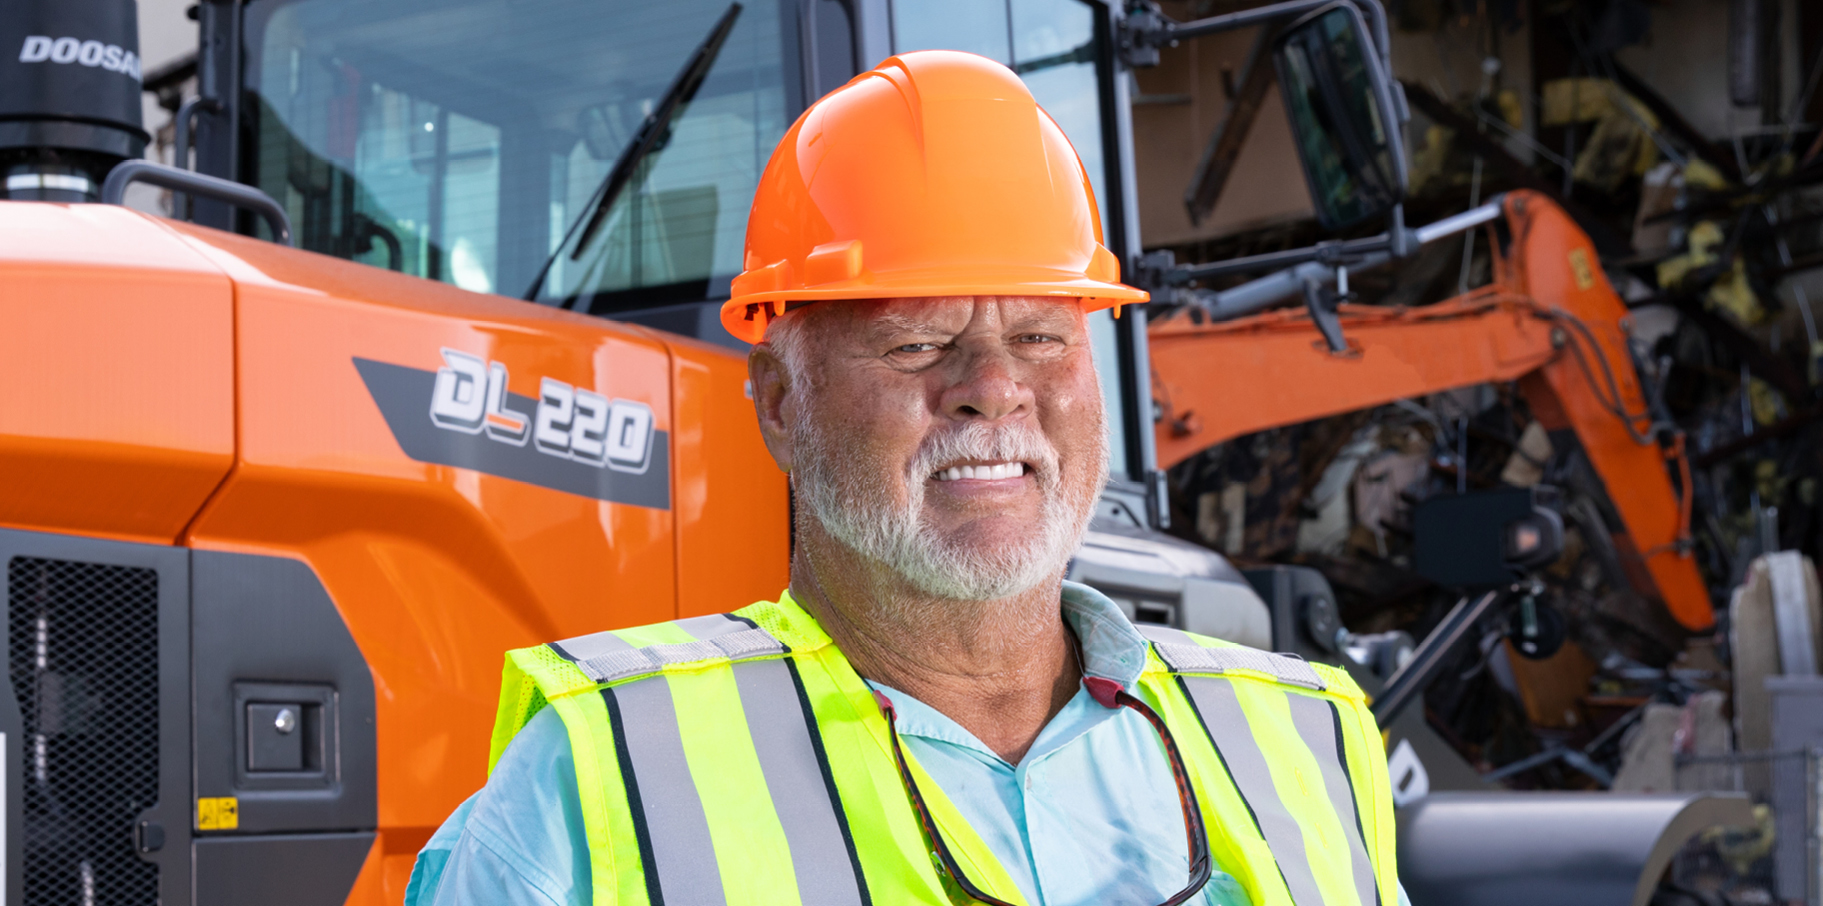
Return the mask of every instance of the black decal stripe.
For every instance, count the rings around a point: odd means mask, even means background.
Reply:
[[[463,468],[581,496],[617,503],[659,509],[670,509],[669,432],[653,430],[647,468],[641,474],[621,471],[542,452],[531,441],[519,446],[490,439],[486,433],[470,434],[438,428],[428,416],[437,373],[355,357],[352,361],[394,437],[407,457],[417,461]],[[509,406],[535,419],[538,400],[509,392]]]

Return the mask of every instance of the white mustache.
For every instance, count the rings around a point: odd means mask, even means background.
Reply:
[[[920,488],[925,480],[941,469],[960,461],[969,460],[1004,462],[1023,462],[1031,466],[1040,489],[1049,491],[1059,484],[1059,464],[1056,449],[1036,428],[1024,423],[1013,426],[993,426],[971,421],[957,428],[927,436],[908,467],[907,474],[908,487]]]
[[[1059,577],[1093,515],[1096,495],[1106,474],[1105,432],[1090,449],[1072,452],[1085,458],[1071,466],[1091,472],[1082,481],[1066,486],[1058,450],[1032,419],[994,425],[978,422],[948,423],[923,439],[915,453],[907,459],[900,494],[882,493],[891,482],[890,465],[844,437],[837,439],[826,423],[808,418],[793,427],[794,443],[800,450],[792,475],[794,493],[801,502],[800,516],[815,519],[838,543],[891,569],[926,594],[950,600],[983,601],[1000,599]],[[1040,511],[1023,538],[989,548],[954,543],[925,524],[925,496],[935,471],[970,460],[1026,463],[1039,492]],[[1097,418],[1096,431],[1105,431]]]

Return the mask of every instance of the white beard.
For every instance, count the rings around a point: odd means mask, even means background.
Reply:
[[[1096,419],[1093,481],[1074,488],[1065,488],[1055,447],[1029,422],[996,428],[973,422],[928,437],[903,476],[908,499],[899,504],[887,490],[887,477],[834,438],[813,418],[795,424],[793,487],[800,505],[838,542],[894,571],[919,590],[936,598],[963,601],[986,601],[1006,598],[1058,579],[1081,543],[1107,472],[1108,451],[1105,425]],[[939,467],[964,459],[1031,463],[1042,498],[1039,522],[1024,540],[987,549],[946,539],[924,521],[924,484]]]

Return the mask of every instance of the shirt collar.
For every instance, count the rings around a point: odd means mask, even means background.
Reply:
[[[1115,603],[1094,588],[1067,581],[1062,586],[1061,612],[1079,640],[1085,676],[1110,680],[1131,693],[1146,664],[1148,644]],[[870,680],[869,686],[885,694],[894,704],[897,731],[903,736],[945,742],[973,752],[985,763],[1005,764],[1001,758],[951,718],[904,692]],[[1117,714],[1098,702],[1088,694],[1086,685],[1042,731],[1020,766],[1034,764]]]
[[[1146,666],[1148,643],[1114,602],[1096,589],[1079,583],[1063,581],[1061,598],[1063,614],[1079,641],[1085,676],[1111,679],[1130,693]]]

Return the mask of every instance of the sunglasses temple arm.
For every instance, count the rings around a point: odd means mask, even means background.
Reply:
[[[876,692],[876,697],[887,719],[889,735],[898,769],[916,814],[943,869],[967,896],[987,906],[1015,906],[1007,902],[987,894],[971,881],[956,863],[930,814],[904,755],[896,729],[896,714],[890,702],[883,694]]]
[[[1212,874],[1212,856],[1198,802],[1175,738],[1161,717],[1142,701],[1121,689],[1116,696],[1117,703],[1141,714],[1156,730],[1166,751],[1180,795],[1180,804],[1183,811],[1190,864],[1191,876],[1188,886],[1164,902],[1161,906],[1178,906],[1197,894],[1206,884]]]

